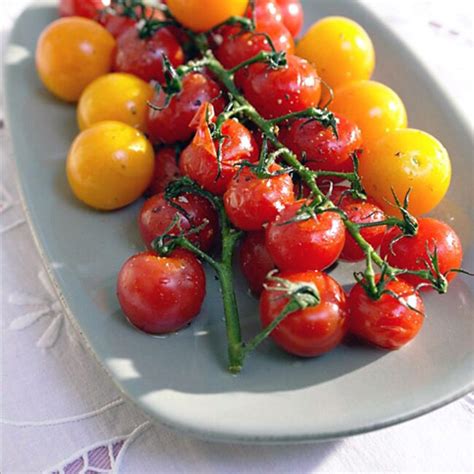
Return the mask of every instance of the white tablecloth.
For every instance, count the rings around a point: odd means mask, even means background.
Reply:
[[[365,472],[441,471],[474,472],[474,396],[469,396],[433,413],[392,428],[339,441],[297,446],[251,446],[215,444],[185,437],[153,422],[124,399],[87,351],[81,339],[64,315],[44,271],[19,203],[8,135],[3,122],[3,110],[0,102],[0,126],[1,182],[0,186],[1,288],[2,313],[1,322],[2,362],[0,445],[0,472],[5,473],[38,472],[93,473],[119,471],[125,473],[254,473]],[[472,67],[473,40],[472,27],[472,1],[366,0],[369,4],[405,38],[439,76],[472,119],[473,108]],[[2,0],[0,8],[1,36],[3,44],[14,19],[25,4],[25,0]]]

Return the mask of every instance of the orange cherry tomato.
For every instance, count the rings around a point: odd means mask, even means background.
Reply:
[[[115,40],[110,33],[96,22],[82,17],[68,17],[53,21],[42,33],[38,41],[36,52],[36,65],[38,73],[43,83],[49,91],[63,100],[73,102],[78,100],[82,92],[88,84],[98,77],[110,71],[112,63],[112,58],[115,46]]]
[[[154,152],[152,146],[142,133],[130,126],[116,121],[104,121],[96,124],[80,133],[74,141],[68,154],[66,167],[67,177],[72,190],[77,198],[91,207],[101,210],[111,210],[120,208],[129,204],[142,195],[149,185],[153,174],[154,164]]]
[[[180,23],[194,31],[205,31],[210,29],[225,21],[232,16],[243,16],[246,10],[248,4],[248,0],[168,0],[167,4],[171,13]]]
[[[117,120],[145,132],[145,119],[148,112],[147,102],[152,98],[154,92],[153,87],[139,78],[130,74],[120,73],[112,73],[99,77],[87,86],[80,98],[77,110],[78,127],[83,130],[98,122],[106,120]]]
[[[363,80],[349,83],[334,90],[335,98],[329,107],[332,111],[343,116],[357,124],[362,133],[362,138],[364,147],[368,147],[387,132],[401,128],[407,127],[407,116],[404,104],[398,95],[390,88],[378,82]]]

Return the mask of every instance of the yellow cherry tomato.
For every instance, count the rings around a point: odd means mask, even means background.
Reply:
[[[169,9],[172,14],[180,23],[194,31],[205,31],[210,29],[232,16],[243,16],[246,10],[248,4],[248,0],[168,0],[167,4]]]
[[[365,150],[360,159],[359,172],[361,176],[363,185],[368,195],[374,198],[386,213],[397,215],[396,208],[386,202],[394,203],[392,188],[401,203],[410,189],[408,211],[417,216],[430,212],[442,200],[448,189],[451,177],[451,165],[447,151],[439,141],[425,132],[413,129],[402,129],[387,133],[373,146]]]
[[[147,112],[147,101],[151,100],[154,90],[150,85],[139,78],[130,74],[120,73],[112,73],[99,77],[87,86],[80,98],[77,110],[78,127],[83,130],[98,122],[106,120],[113,120],[125,123],[140,130],[145,132],[145,119]]]
[[[378,82],[377,81],[356,81],[342,86],[334,91],[335,98],[329,107],[332,111],[343,116],[356,123],[361,130],[364,147],[369,147],[378,140],[381,136],[390,131],[407,127],[407,118],[405,106],[400,98],[392,89]]]
[[[102,210],[112,210],[128,205],[142,195],[151,182],[154,166],[154,152],[152,146],[142,133],[130,126],[117,121],[104,121],[96,124],[80,133],[74,141],[68,154],[66,168],[68,181],[77,198],[91,207]]]
[[[315,23],[308,31],[297,45],[296,54],[306,59],[315,65],[320,76],[328,85],[334,88],[355,80],[366,80],[370,78],[374,69],[375,61],[375,54],[372,42],[365,30],[357,23],[347,18],[341,17],[326,17]]]
[[[73,102],[78,100],[82,92],[88,84],[98,77],[110,71],[112,63],[112,58],[116,42],[112,35],[104,28],[96,22],[85,18],[77,17],[68,17],[54,21],[42,32],[38,41],[36,52],[36,65],[38,73],[43,83],[49,91],[63,100]]]

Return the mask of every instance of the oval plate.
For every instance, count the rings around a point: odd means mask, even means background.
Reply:
[[[102,366],[106,368],[122,391],[133,401],[160,422],[193,435],[214,440],[253,442],[296,442],[327,439],[369,431],[403,421],[430,411],[459,397],[472,389],[473,347],[472,309],[474,305],[472,280],[457,277],[447,296],[427,295],[425,300],[429,317],[417,341],[400,351],[388,352],[349,343],[320,358],[303,360],[287,356],[268,341],[249,358],[240,376],[230,376],[225,369],[225,338],[219,294],[213,276],[208,277],[208,294],[201,314],[191,326],[175,335],[164,338],[154,338],[133,330],[122,315],[115,297],[115,283],[118,270],[125,259],[142,248],[137,231],[136,218],[140,203],[114,213],[98,213],[84,207],[73,198],[66,182],[64,166],[68,148],[77,131],[74,106],[58,102],[42,87],[35,72],[34,59],[35,44],[41,30],[57,16],[52,5],[35,4],[18,19],[10,39],[6,57],[6,98],[9,123],[25,206],[41,253],[70,318],[82,333]],[[355,2],[332,0],[323,2],[305,2],[307,22],[332,14],[345,15],[363,24],[373,39],[378,53],[377,78],[394,87],[406,103],[412,125],[433,133],[447,146],[453,161],[453,186],[436,214],[451,223],[461,236],[465,250],[464,267],[474,269],[472,202],[472,134],[458,113],[425,69],[392,32],[368,11]],[[257,304],[246,292],[244,282],[237,281],[244,334],[249,335],[257,330]],[[349,284],[355,267],[341,264],[333,274],[344,284]]]

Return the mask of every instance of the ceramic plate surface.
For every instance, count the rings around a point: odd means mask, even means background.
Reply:
[[[425,413],[459,397],[473,388],[473,282],[461,276],[453,283],[448,296],[426,295],[425,302],[429,316],[417,340],[402,350],[391,352],[350,344],[341,346],[331,353],[313,360],[302,360],[285,355],[268,341],[248,360],[240,376],[232,376],[225,371],[226,350],[221,304],[214,277],[208,277],[208,294],[201,314],[191,326],[175,335],[164,338],[154,338],[134,330],[122,316],[115,295],[116,274],[124,260],[142,248],[135,219],[141,203],[114,213],[97,213],[83,206],[74,199],[67,185],[64,167],[68,148],[77,131],[74,106],[59,102],[44,89],[36,75],[34,63],[35,44],[42,29],[57,17],[53,5],[36,3],[18,19],[7,49],[5,69],[8,120],[24,201],[37,242],[69,315],[80,330],[100,362],[127,396],[160,422],[193,435],[213,440],[255,442],[298,442],[333,438],[381,428]],[[419,62],[391,31],[369,12],[353,1],[305,1],[305,15],[308,24],[323,16],[337,14],[353,18],[367,29],[375,44],[378,55],[376,78],[393,87],[402,96],[409,112],[410,124],[436,135],[449,149],[453,164],[453,182],[449,193],[435,214],[453,225],[462,239],[465,251],[464,267],[474,269],[472,198],[473,177],[472,132],[442,91]],[[238,295],[244,334],[253,334],[257,329],[257,304],[246,292],[243,282],[238,280]],[[342,283],[349,284],[355,267],[341,264],[333,273]]]

